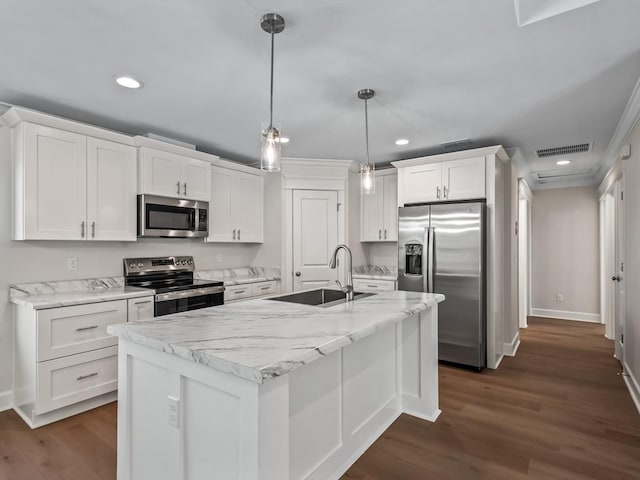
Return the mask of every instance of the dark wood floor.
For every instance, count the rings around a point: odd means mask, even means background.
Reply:
[[[435,425],[403,414],[345,475],[345,479],[389,480],[540,479],[640,479],[640,417],[620,377],[618,364],[612,357],[612,343],[604,339],[601,325],[531,318],[529,329],[521,331],[522,344],[516,358],[505,358],[499,370],[480,373],[442,366],[440,372],[441,415]],[[116,405],[112,404],[36,430],[30,430],[13,411],[0,413],[0,480],[31,480],[52,479],[79,480],[116,479]]]

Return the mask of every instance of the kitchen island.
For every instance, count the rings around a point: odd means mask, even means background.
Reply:
[[[443,295],[412,292],[392,291],[325,308],[263,299],[170,315],[151,321],[109,326],[108,332],[119,337],[118,479],[262,479],[337,478],[404,412],[434,422],[438,415],[437,336],[437,304],[445,299]]]

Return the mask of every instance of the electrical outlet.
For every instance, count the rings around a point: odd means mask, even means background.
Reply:
[[[168,411],[169,415],[168,419],[169,425],[179,429],[179,400],[173,397],[169,396],[168,399]]]
[[[558,302],[563,302],[563,294],[559,293],[558,293],[556,297]]]
[[[216,261],[218,262],[222,262],[223,260],[223,255],[219,253],[216,256]]]
[[[78,268],[78,259],[75,257],[71,257],[67,259],[67,266],[68,270],[77,270]]]

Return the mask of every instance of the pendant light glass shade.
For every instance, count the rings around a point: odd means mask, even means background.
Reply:
[[[374,164],[371,164],[369,158],[369,141],[368,118],[368,100],[372,98],[375,94],[374,90],[370,89],[363,89],[356,92],[359,99],[364,100],[365,104],[365,130],[366,152],[366,163],[360,164],[361,194],[375,194],[375,168]]]
[[[375,168],[374,164],[365,163],[360,165],[361,194],[371,194],[375,193]]]
[[[261,169],[265,171],[272,172],[280,171],[281,143],[280,141],[281,135],[278,129],[272,126],[262,132],[261,163]]]
[[[273,93],[274,61],[274,35],[283,31],[285,26],[284,18],[279,15],[274,13],[268,13],[263,16],[261,20],[261,28],[267,33],[271,34],[271,65],[270,88],[270,115],[268,128],[262,131],[261,160],[261,169],[265,171],[272,172],[280,171],[281,145],[281,132],[273,125]]]

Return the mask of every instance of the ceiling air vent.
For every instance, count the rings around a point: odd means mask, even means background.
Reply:
[[[564,171],[558,170],[554,170],[540,171],[535,173],[536,179],[545,179],[549,180],[558,178],[559,179],[570,177],[589,175],[592,173],[592,168],[585,168],[581,169],[577,169]]]
[[[554,156],[566,155],[578,153],[588,152],[590,149],[590,143],[584,143],[582,144],[578,144],[560,147],[545,148],[539,149],[536,152],[538,158],[544,158]]]
[[[472,141],[468,138],[464,139],[456,140],[448,142],[441,143],[441,146],[445,148],[446,149],[460,149],[465,148],[471,145]]]

